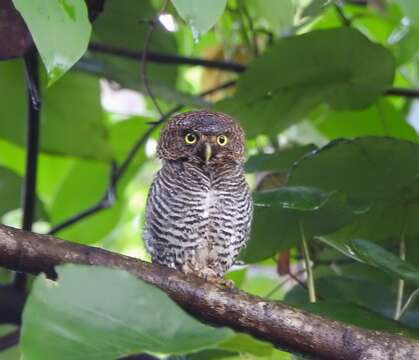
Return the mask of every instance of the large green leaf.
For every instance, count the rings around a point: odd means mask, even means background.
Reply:
[[[205,34],[217,21],[222,14],[226,6],[227,0],[200,0],[199,2],[186,0],[172,0],[173,4],[180,15],[185,21],[191,29],[195,40],[197,41],[201,35]]]
[[[230,113],[241,120],[251,138],[259,133],[269,134],[283,130],[294,122],[298,121],[318,104],[325,102],[335,109],[343,110],[364,108],[373,104],[393,81],[394,61],[390,52],[382,46],[373,43],[358,31],[350,28],[340,28],[313,32],[280,40],[263,55],[252,62],[245,73],[239,79],[237,92],[235,96],[218,104],[218,108]],[[330,44],[334,44],[333,51],[330,51]]]
[[[251,156],[246,162],[245,167],[246,172],[272,171],[273,172],[287,172],[294,162],[302,158],[303,156],[316,149],[316,146],[312,145],[307,145],[305,146],[299,146],[293,147],[276,152],[271,154],[259,154]]]
[[[65,265],[57,268],[58,282],[54,283],[40,275],[36,279],[24,310],[21,344],[23,356],[28,360],[68,358],[81,360],[97,358],[113,360],[123,355],[140,352],[173,353],[185,353],[211,347],[234,335],[232,331],[220,328],[216,329],[202,324],[187,314],[162,291],[121,270],[87,266]]]
[[[352,140],[337,140],[310,155],[305,157],[294,167],[289,179],[289,186],[307,186],[316,187],[325,191],[339,191],[345,194],[350,204],[368,210],[358,215],[353,223],[340,231],[334,238],[343,241],[347,241],[353,238],[361,238],[376,241],[394,241],[399,242],[404,231],[407,241],[414,244],[419,234],[419,225],[417,218],[419,211],[419,164],[417,160],[419,156],[419,145],[411,142],[385,137],[365,137]]]
[[[319,131],[330,139],[334,139],[343,137],[374,136],[390,136],[413,141],[417,141],[418,137],[416,131],[407,123],[402,114],[388,100],[381,100],[372,106],[364,110],[352,111],[331,111],[323,108],[318,114],[311,117],[313,123]]]
[[[419,286],[419,267],[402,260],[397,256],[380,246],[368,241],[359,239],[353,239],[350,243],[351,249],[364,261],[369,264],[377,267],[384,271],[389,273],[394,276],[408,281],[415,285]]]
[[[110,159],[111,153],[107,143],[107,134],[102,117],[99,82],[96,78],[78,73],[70,73],[53,87],[42,90],[43,105],[41,115],[41,151],[55,154],[70,155],[105,160]],[[0,63],[0,119],[0,137],[23,146],[25,142],[24,138],[26,122],[26,94],[24,84],[24,70],[22,64],[17,61],[9,61]]]
[[[241,254],[241,258],[247,262],[256,262],[273,256],[278,252],[297,246],[301,240],[301,225],[303,226],[306,237],[310,238],[316,235],[327,234],[333,232],[352,221],[354,216],[354,210],[347,203],[346,198],[338,194],[331,196],[316,192],[313,193],[304,191],[300,194],[293,191],[286,193],[287,199],[286,203],[279,201],[276,207],[255,207],[252,229],[250,239],[246,247]],[[289,208],[291,203],[293,209]]]
[[[39,52],[48,72],[49,84],[51,84],[64,74],[85,52],[90,38],[91,28],[87,12],[86,4],[84,0],[58,0],[54,1],[34,0],[29,1],[23,0],[13,0],[14,5],[21,14],[26,22]]]

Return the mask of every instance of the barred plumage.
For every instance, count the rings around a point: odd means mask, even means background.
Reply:
[[[249,190],[244,177],[242,164],[244,151],[244,132],[234,120],[223,114],[204,111],[197,111],[178,115],[171,120],[163,131],[159,145],[158,153],[163,160],[163,166],[156,175],[148,196],[145,228],[143,237],[154,262],[207,277],[220,277],[230,268],[249,236],[252,212],[252,205]],[[185,136],[190,136],[194,134],[195,143],[185,143]],[[220,145],[220,136],[225,136],[226,144]]]

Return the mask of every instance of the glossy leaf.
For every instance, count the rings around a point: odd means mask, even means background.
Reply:
[[[284,187],[279,189],[257,192],[253,194],[254,206],[276,207],[284,209],[290,209],[302,211],[313,211],[322,208],[330,199],[335,193],[326,193],[314,188],[300,187]]]
[[[393,83],[394,60],[390,52],[382,46],[373,43],[358,31],[350,28],[340,28],[314,32],[282,39],[249,65],[248,69],[239,79],[237,92],[234,97],[218,104],[218,108],[230,113],[240,119],[251,137],[259,133],[269,134],[282,131],[294,122],[299,121],[318,104],[327,103],[333,108],[339,110],[358,109],[367,107],[374,103],[383,92]],[[331,43],[335,44],[333,52],[328,51]]]
[[[392,275],[410,282],[411,283],[419,286],[419,267],[402,260],[397,256],[378,245],[366,240],[358,239],[353,239],[350,243],[351,249],[364,261],[369,264],[377,267],[384,271],[388,272]]]
[[[241,257],[244,261],[254,263],[273,256],[279,252],[297,246],[301,240],[300,223],[303,224],[305,234],[308,239],[318,235],[331,233],[353,221],[354,215],[354,210],[340,194],[333,195],[316,211],[299,210],[276,207],[255,207],[251,234],[250,239],[246,247],[242,252]],[[322,203],[321,196],[319,202],[315,206]],[[313,206],[313,202],[310,206],[304,205],[307,207]]]
[[[90,37],[91,28],[87,12],[86,4],[84,0],[58,0],[54,1],[34,0],[29,1],[23,0],[13,0],[14,5],[23,17],[30,31],[42,59],[48,72],[49,84],[51,84],[59,78],[83,55],[87,48]]]
[[[38,276],[25,307],[21,339],[21,350],[26,360],[68,358],[75,359],[89,359],[95,357],[112,360],[131,353],[146,352],[169,353],[185,353],[211,347],[233,335],[231,330],[221,328],[215,329],[199,322],[186,313],[163,292],[157,288],[147,284],[124,271],[106,268],[70,265],[57,267],[58,283],[51,282],[42,275]]]
[[[204,34],[212,28],[222,14],[226,6],[227,0],[200,0],[199,2],[186,0],[172,0],[173,4],[180,15],[192,30],[193,36],[196,41],[198,40],[200,36]]]
[[[308,145],[304,146],[298,146],[287,149],[282,150],[271,154],[259,154],[251,156],[246,162],[245,167],[246,172],[274,171],[275,172],[287,172],[296,161],[300,159],[305,155],[316,149],[315,145]]]

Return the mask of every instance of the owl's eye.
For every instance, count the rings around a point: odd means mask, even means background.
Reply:
[[[227,144],[228,140],[227,136],[223,135],[219,135],[217,138],[217,143],[221,146],[223,146]]]
[[[190,144],[195,144],[197,141],[197,135],[196,135],[193,133],[187,133],[184,138],[186,143],[187,144],[192,145]]]

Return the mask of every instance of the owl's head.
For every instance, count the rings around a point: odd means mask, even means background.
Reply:
[[[176,115],[170,119],[166,126],[162,131],[160,140],[158,146],[158,156],[163,159],[168,160],[177,160],[190,162],[199,165],[220,165],[233,162],[242,162],[244,158],[244,131],[236,121],[227,115],[219,112],[202,110],[198,111],[192,111]]]

